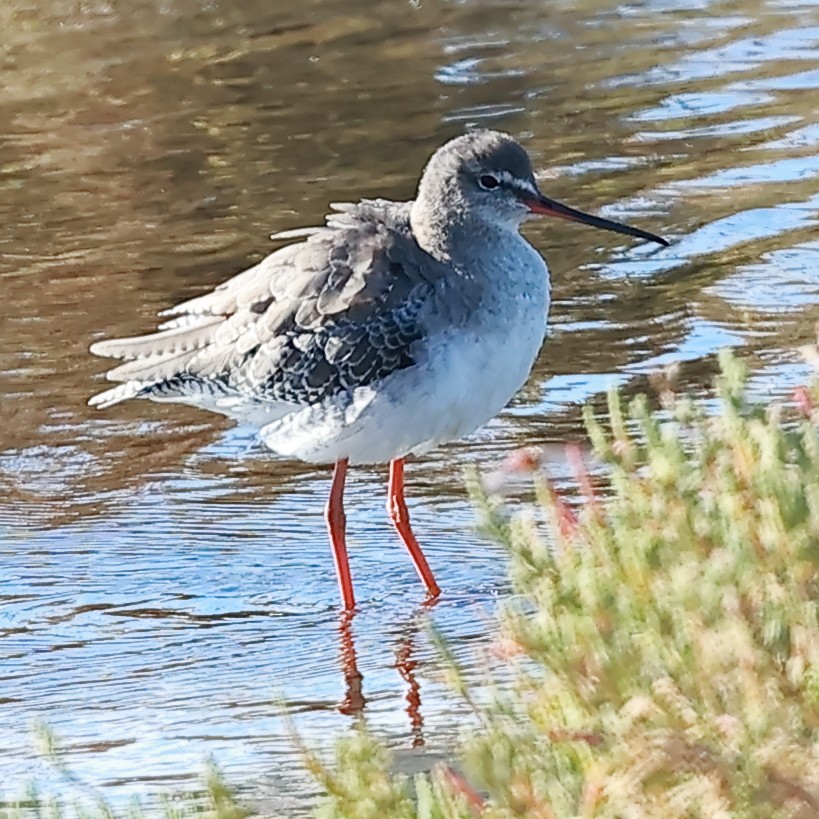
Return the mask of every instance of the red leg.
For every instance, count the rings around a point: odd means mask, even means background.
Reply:
[[[440,593],[440,589],[437,584],[427,561],[423,554],[411,528],[408,510],[404,498],[404,458],[399,458],[390,462],[388,498],[387,509],[396,530],[410,553],[416,569],[431,597],[437,597]]]
[[[342,600],[345,609],[350,610],[355,607],[355,602],[346,546],[345,533],[346,520],[343,505],[343,496],[348,463],[348,459],[344,458],[336,462],[330,494],[325,511],[325,516],[332,548]]]

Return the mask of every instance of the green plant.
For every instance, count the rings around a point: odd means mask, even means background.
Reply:
[[[574,450],[577,480],[586,501],[575,512],[545,479],[536,481],[540,501],[551,522],[545,535],[525,513],[508,519],[497,500],[486,496],[473,476],[471,490],[486,530],[509,548],[512,580],[523,604],[507,605],[501,614],[504,642],[518,668],[517,683],[480,714],[483,729],[465,743],[464,758],[473,784],[439,771],[429,781],[432,804],[408,809],[405,789],[396,816],[573,817],[766,817],[819,817],[819,622],[817,615],[819,552],[819,451],[812,391],[799,394],[804,417],[784,420],[781,410],[748,403],[744,366],[726,352],[716,387],[720,409],[711,416],[696,401],[664,391],[661,410],[651,410],[644,396],[625,406],[616,392],[610,393],[608,423],[585,415],[590,438],[604,476],[593,479]],[[329,789],[324,816],[357,817],[355,793],[342,799]],[[339,768],[356,763],[340,746]]]

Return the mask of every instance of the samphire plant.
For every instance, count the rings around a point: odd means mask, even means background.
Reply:
[[[602,423],[587,411],[586,424],[602,477],[591,478],[575,452],[576,473],[584,503],[570,507],[545,479],[537,480],[537,494],[550,522],[544,533],[529,513],[508,519],[473,479],[472,493],[486,529],[508,548],[518,603],[507,605],[501,613],[504,642],[518,668],[517,683],[479,713],[481,727],[462,749],[467,778],[443,768],[413,782],[388,774],[388,756],[366,735],[341,743],[335,768],[316,767],[328,794],[318,814],[323,817],[533,817],[537,819],[719,817],[819,817],[819,444],[816,388],[797,392],[798,418],[747,402],[745,367],[727,353],[722,356],[716,413],[666,388],[661,395],[661,409],[652,410],[644,396],[625,404],[616,391],[609,394],[609,418]]]

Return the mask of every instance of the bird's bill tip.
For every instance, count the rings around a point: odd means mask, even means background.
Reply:
[[[657,243],[663,246],[669,246],[669,242],[661,237],[646,231],[577,210],[540,194],[537,198],[524,200],[531,213],[555,217],[578,222],[602,229],[636,237]]]

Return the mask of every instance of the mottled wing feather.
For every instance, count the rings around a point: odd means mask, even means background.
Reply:
[[[327,227],[311,229],[304,241],[281,249],[251,268],[204,295],[175,306],[161,315],[172,317],[154,334],[137,338],[98,342],[91,348],[94,353],[126,360],[107,374],[109,379],[128,383],[91,398],[92,404],[105,405],[136,396],[184,399],[204,391],[242,396],[250,400],[305,405],[366,385],[414,363],[419,340],[425,335],[428,307],[447,271],[419,248],[408,229],[408,206],[376,201],[347,207],[327,217]]]

